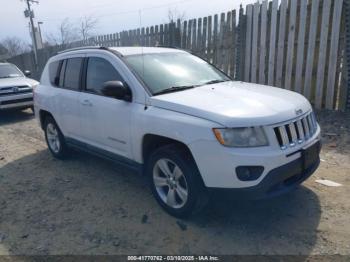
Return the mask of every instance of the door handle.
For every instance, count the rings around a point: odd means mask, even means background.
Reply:
[[[84,106],[88,106],[92,107],[94,105],[88,100],[83,100],[83,102],[81,104]]]

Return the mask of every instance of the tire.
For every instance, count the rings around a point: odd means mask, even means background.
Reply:
[[[195,162],[189,152],[176,145],[168,145],[155,150],[149,157],[146,164],[146,174],[153,194],[157,201],[163,209],[171,215],[176,217],[183,218],[189,217],[192,214],[200,212],[206,205],[208,201],[208,195]]]
[[[64,137],[57,124],[54,119],[50,116],[45,117],[44,127],[45,137],[47,144],[48,147],[51,153],[54,157],[59,159],[63,159],[67,156],[68,150]]]

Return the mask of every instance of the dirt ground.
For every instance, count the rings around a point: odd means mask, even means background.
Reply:
[[[323,129],[323,145],[321,166],[313,176],[294,192],[272,200],[250,201],[215,199],[204,213],[187,220],[178,220],[163,212],[151,195],[140,175],[109,162],[77,151],[70,159],[63,161],[56,160],[48,152],[42,133],[30,111],[0,113],[0,254],[86,254],[240,254],[305,254],[350,254],[350,114],[327,112],[318,112],[318,118]],[[329,187],[316,183],[315,179],[328,179],[342,184],[342,187]]]

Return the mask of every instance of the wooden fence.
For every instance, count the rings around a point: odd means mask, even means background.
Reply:
[[[266,0],[246,7],[212,16],[184,21],[179,20],[175,22],[95,37],[65,45],[39,51],[39,70],[43,67],[46,61],[54,52],[71,47],[100,45],[101,46],[172,46],[188,50],[214,64],[235,79],[250,82],[271,85],[302,93],[313,103],[316,108],[344,109],[347,86],[341,79],[345,43],[344,30],[343,0],[273,0],[269,2]],[[24,60],[23,56],[11,59],[21,67],[22,62],[18,60]]]
[[[346,99],[341,99],[340,108],[342,109],[344,108],[350,111],[350,0],[344,0],[344,11],[345,22],[344,20],[345,26],[345,41],[344,50],[343,55],[344,53],[344,58],[342,61],[342,75],[341,79],[342,81],[342,85],[346,87],[341,89],[340,97],[344,98]]]
[[[251,5],[247,7],[246,17],[247,23],[246,31],[245,70],[244,81],[273,85],[304,94],[307,98],[313,102],[316,108],[336,109],[339,98],[340,85],[339,76],[341,72],[341,51],[339,47],[341,36],[341,23],[343,0],[309,0],[293,1],[281,0],[280,6],[277,0],[268,3]]]

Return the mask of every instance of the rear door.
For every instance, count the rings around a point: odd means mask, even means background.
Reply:
[[[130,157],[130,124],[131,112],[133,107],[133,103],[128,102],[105,96],[102,94],[101,89],[104,83],[108,81],[120,81],[126,83],[117,68],[116,59],[113,59],[106,55],[100,54],[86,57],[85,68],[86,76],[84,79],[84,90],[81,94],[80,99],[81,124],[83,139],[89,144],[106,151],[126,157]]]
[[[60,119],[60,126],[65,136],[72,138],[79,138],[81,133],[80,122],[80,116],[79,99],[81,87],[81,72],[83,63],[84,55],[78,55],[63,60],[61,66],[59,77],[59,81],[56,94],[58,104]]]

